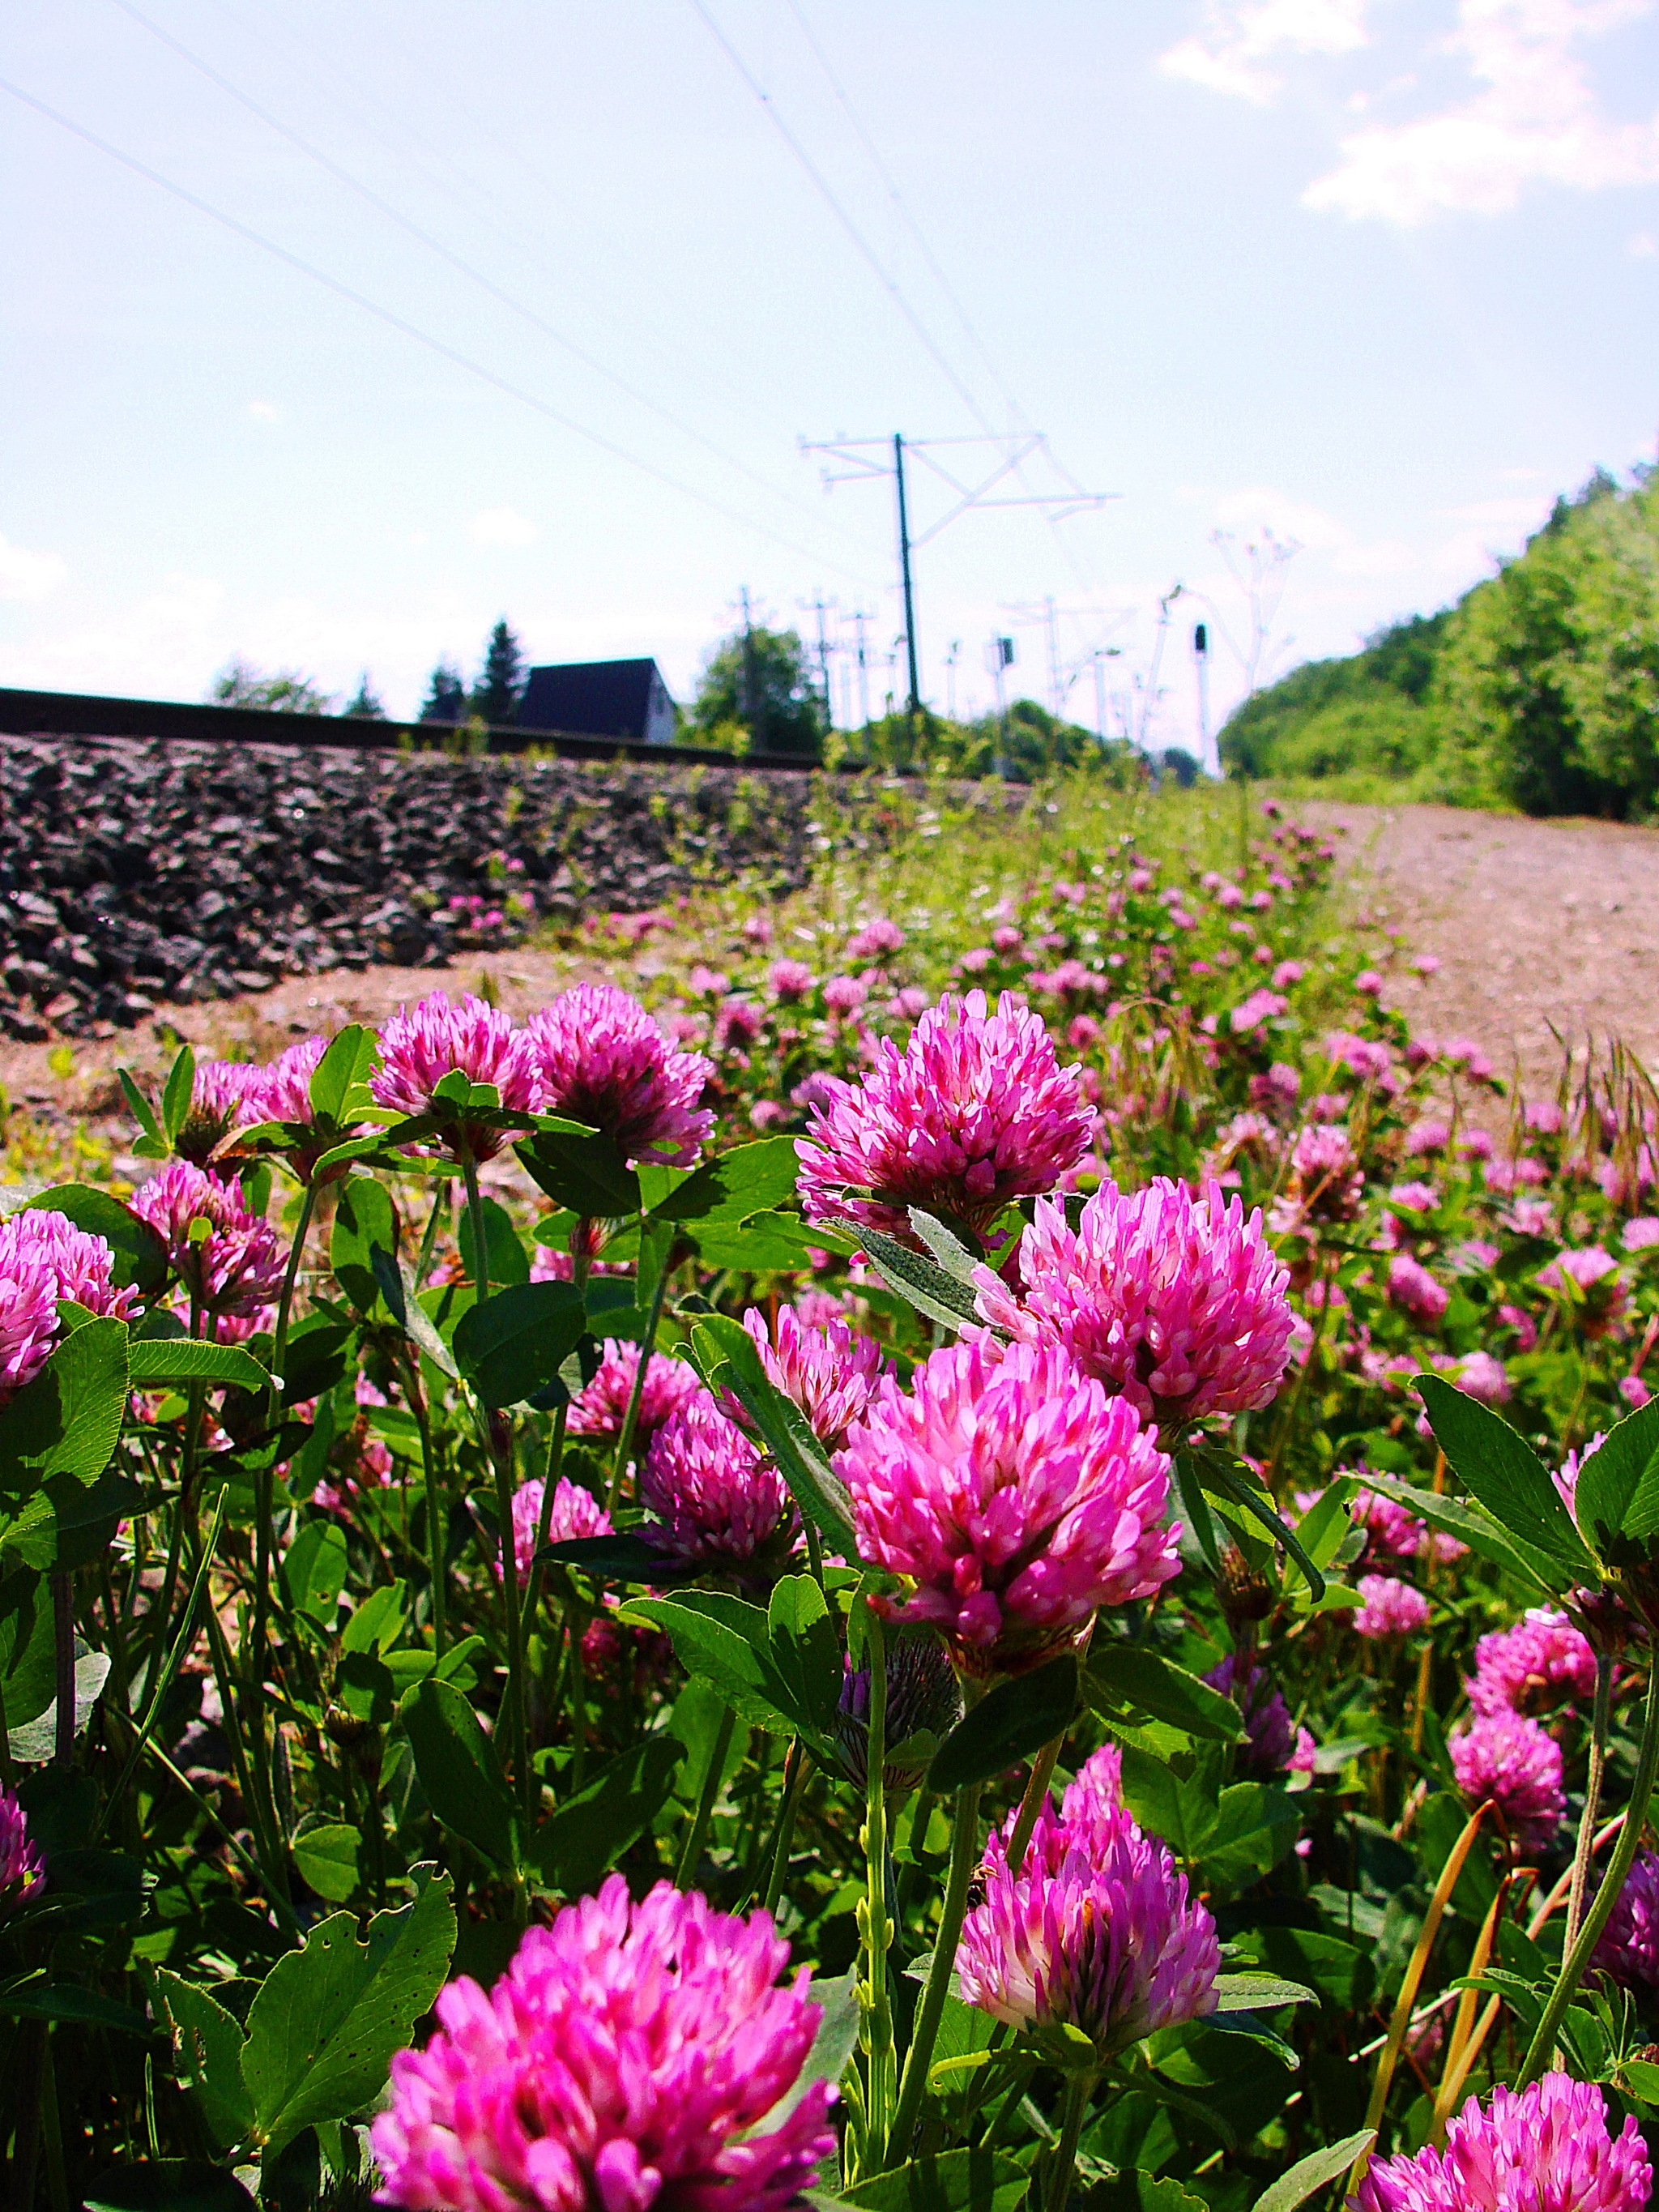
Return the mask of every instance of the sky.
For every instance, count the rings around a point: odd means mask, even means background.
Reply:
[[[862,629],[871,706],[903,686],[890,442],[807,452],[802,445],[906,436],[923,691],[939,708],[989,704],[988,641],[1015,639],[1014,687],[1162,743],[1196,744],[1200,705],[1191,629],[1208,623],[1210,723],[1246,686],[1454,597],[1519,547],[1561,490],[1653,456],[1659,424],[1659,0],[11,0],[0,23],[0,684],[198,699],[228,659],[301,671],[343,696],[366,669],[393,714],[413,714],[441,654],[474,672],[490,623],[506,614],[533,662],[654,654],[681,700],[749,591],[758,620],[828,636],[837,710],[861,711],[854,641]]]

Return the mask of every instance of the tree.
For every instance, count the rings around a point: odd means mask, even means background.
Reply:
[[[515,722],[526,672],[524,658],[517,637],[504,617],[499,620],[490,633],[478,682],[474,687],[470,702],[471,712],[490,726],[507,726]]]
[[[335,696],[323,692],[314,680],[295,670],[280,670],[267,676],[238,657],[234,658],[216,676],[209,696],[212,703],[310,715],[324,715],[334,710]]]
[[[1659,484],[1647,481],[1623,492],[1599,470],[1574,501],[1558,506],[1523,552],[1462,602],[1438,672],[1437,694],[1458,769],[1475,795],[1496,795],[1534,813],[1583,812],[1616,817],[1650,813],[1659,803]]]
[[[418,716],[422,722],[457,725],[464,719],[467,710],[467,690],[459,670],[446,659],[441,659],[432,672],[428,693]]]
[[[368,672],[365,670],[361,676],[357,692],[343,710],[344,717],[385,721],[387,718],[384,703],[373,687]]]
[[[709,742],[719,732],[728,748],[732,725],[748,732],[752,751],[818,757],[825,732],[823,705],[807,652],[797,631],[775,631],[757,626],[725,638],[708,656],[688,719],[687,739],[693,744]]]

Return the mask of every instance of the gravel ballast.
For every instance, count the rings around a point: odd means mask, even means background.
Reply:
[[[143,1020],[161,1001],[178,1005],[264,990],[281,977],[372,965],[441,966],[460,951],[510,944],[539,917],[570,923],[592,912],[647,912],[699,885],[743,872],[781,891],[805,883],[813,848],[814,776],[740,766],[579,763],[556,759],[155,743],[119,738],[0,737],[0,1032],[17,1039],[106,1035]]]

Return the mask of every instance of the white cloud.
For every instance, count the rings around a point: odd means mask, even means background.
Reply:
[[[67,563],[57,554],[30,551],[0,538],[0,599],[33,603],[47,597],[68,575]]]
[[[1370,0],[1210,0],[1202,31],[1177,43],[1159,58],[1160,70],[1228,95],[1265,104],[1280,89],[1282,79],[1268,64],[1282,54],[1343,54],[1367,44],[1365,17]]]
[[[1294,540],[1299,547],[1312,550],[1337,552],[1352,544],[1352,532],[1339,520],[1310,503],[1267,486],[1252,486],[1212,496],[1213,525],[1246,539],[1265,528],[1282,541]]]
[[[1627,252],[1632,258],[1653,258],[1659,253],[1659,239],[1650,231],[1643,230],[1633,234],[1627,241]]]
[[[479,512],[470,526],[470,534],[474,543],[481,546],[520,548],[529,546],[537,541],[540,534],[538,526],[507,506]]]
[[[281,410],[273,404],[264,400],[254,399],[248,403],[246,411],[249,417],[256,422],[273,423],[281,420]]]
[[[1338,167],[1308,187],[1304,203],[1315,210],[1413,226],[1443,211],[1494,215],[1510,211],[1529,182],[1548,182],[1586,191],[1659,181],[1659,112],[1646,121],[1617,122],[1602,108],[1581,46],[1651,14],[1656,0],[1460,0],[1456,26],[1442,50],[1461,59],[1480,89],[1443,111],[1393,125],[1370,125],[1342,141]]]

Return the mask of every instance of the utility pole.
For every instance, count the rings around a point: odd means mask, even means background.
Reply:
[[[1006,672],[1016,659],[1015,641],[1011,637],[1001,636],[988,641],[985,651],[988,669],[994,679],[1000,750],[995,760],[996,774],[1006,778],[1010,764],[1007,753],[1008,731]]]
[[[947,678],[947,718],[954,724],[957,719],[957,666],[961,647],[961,640],[952,640],[945,658]]]
[[[912,556],[969,507],[1038,507],[1055,520],[1096,509],[1117,495],[1089,493],[1055,461],[1042,434],[917,440],[896,432],[889,436],[799,442],[802,453],[821,453],[844,465],[844,473],[823,472],[825,484],[892,476],[896,484],[901,587],[903,603],[911,716],[914,721],[921,706]],[[946,485],[954,501],[937,520],[913,534],[907,465],[921,464]],[[990,494],[994,488],[1039,455],[1065,487],[1053,493]],[[995,463],[978,482],[966,482],[935,455],[944,447],[981,447],[988,445],[998,450]]]
[[[741,604],[743,627],[743,643],[742,721],[750,733],[750,742],[763,750],[762,734],[755,726],[757,701],[754,642],[749,586],[745,584],[741,588]]]
[[[1179,581],[1159,601],[1159,618],[1146,685],[1142,699],[1137,743],[1142,751],[1146,751],[1150,717],[1156,708],[1158,694],[1158,678],[1172,604],[1186,589]]]
[[[1117,655],[1120,651],[1118,647],[1095,647],[1091,654],[1093,667],[1097,734],[1103,743],[1108,737],[1107,724],[1108,714],[1105,682],[1105,664],[1108,659]]]
[[[826,602],[821,585],[816,588],[814,599],[804,604],[816,612],[817,619],[817,650],[823,705],[826,731],[834,727],[834,716],[829,668],[830,648],[825,630],[825,613],[833,602]]]
[[[867,730],[871,723],[868,660],[865,628],[872,617],[861,609],[854,611],[853,620],[856,634],[856,653],[861,726]]]
[[[1194,626],[1192,642],[1196,680],[1198,720],[1198,758],[1202,773],[1212,773],[1208,684],[1209,645],[1206,623],[1200,622]],[[1213,772],[1219,774],[1218,757]]]
[[[909,690],[908,711],[913,721],[921,713],[921,697],[911,563],[911,552],[904,466],[904,440],[897,432],[893,436],[894,461],[897,498],[897,514]]]

